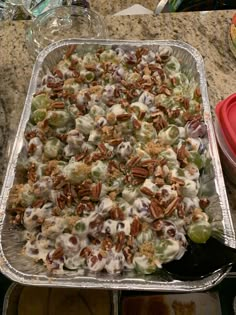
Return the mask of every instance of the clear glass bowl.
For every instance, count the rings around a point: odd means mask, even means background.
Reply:
[[[74,5],[70,6],[62,6],[51,9],[40,15],[32,21],[31,25],[27,32],[27,44],[30,54],[35,57],[41,50],[53,42],[64,39],[71,38],[81,38],[104,39],[106,38],[106,28],[100,16],[95,12],[90,9],[81,6]]]

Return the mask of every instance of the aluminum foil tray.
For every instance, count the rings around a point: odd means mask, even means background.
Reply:
[[[61,58],[69,45],[76,44],[78,50],[86,52],[91,48],[96,46],[113,46],[120,47],[126,50],[136,47],[148,47],[153,50],[157,50],[160,45],[171,46],[173,50],[173,54],[181,61],[187,75],[193,77],[199,82],[204,108],[204,117],[208,130],[209,143],[210,153],[212,157],[213,170],[211,174],[207,174],[201,184],[202,188],[207,188],[209,193],[208,197],[213,200],[208,214],[219,225],[222,232],[217,234],[216,237],[220,238],[224,243],[232,247],[236,247],[235,236],[222,173],[212,121],[210,107],[207,92],[207,87],[205,75],[203,59],[196,49],[185,43],[174,41],[161,40],[153,41],[115,41],[67,39],[53,44],[44,49],[39,55],[34,66],[28,92],[8,167],[0,199],[0,245],[1,259],[0,266],[2,273],[16,282],[29,285],[60,287],[75,287],[148,290],[158,291],[195,291],[206,290],[220,282],[226,275],[230,269],[225,269],[211,275],[211,276],[198,281],[183,282],[172,279],[168,274],[162,271],[157,274],[145,276],[138,275],[134,273],[129,273],[117,276],[112,276],[104,273],[96,274],[67,271],[62,275],[48,275],[45,267],[22,255],[22,243],[19,236],[19,232],[11,226],[8,214],[5,214],[9,192],[13,184],[17,179],[18,173],[16,168],[18,159],[23,146],[23,138],[26,125],[30,115],[32,96],[36,92],[38,84],[48,69],[52,69]]]

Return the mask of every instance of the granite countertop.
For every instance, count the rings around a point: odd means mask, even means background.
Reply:
[[[106,16],[104,18],[108,31],[108,37],[116,39],[168,39],[181,40],[186,42],[198,49],[204,58],[210,103],[213,109],[217,102],[235,92],[236,82],[236,60],[229,49],[228,42],[228,31],[231,18],[236,11],[214,11],[210,12],[181,13],[169,14],[162,14],[158,16],[147,15],[139,16],[122,16],[120,17]],[[12,143],[11,139],[14,137],[26,96],[32,70],[33,62],[27,51],[25,38],[26,30],[31,22],[23,21],[9,22],[0,22],[0,71],[1,75],[0,82],[0,146],[2,149],[0,152],[0,163],[2,170],[0,170],[0,175],[4,174],[5,165],[8,158]],[[234,223],[236,228],[236,198],[235,189],[230,185],[226,179],[227,190],[232,210]]]

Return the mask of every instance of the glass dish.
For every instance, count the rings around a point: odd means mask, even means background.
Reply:
[[[106,28],[100,16],[96,12],[82,6],[73,5],[71,6],[62,6],[51,9],[40,15],[33,21],[27,33],[27,46],[31,55],[35,57],[41,50],[53,42],[64,39],[71,38],[79,38],[102,39],[106,39]]]

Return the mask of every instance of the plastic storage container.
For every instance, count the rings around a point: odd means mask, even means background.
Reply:
[[[236,185],[236,93],[217,104],[215,111],[217,117],[215,123],[215,130],[217,139],[220,149],[221,159],[224,171],[226,176],[232,183]]]

